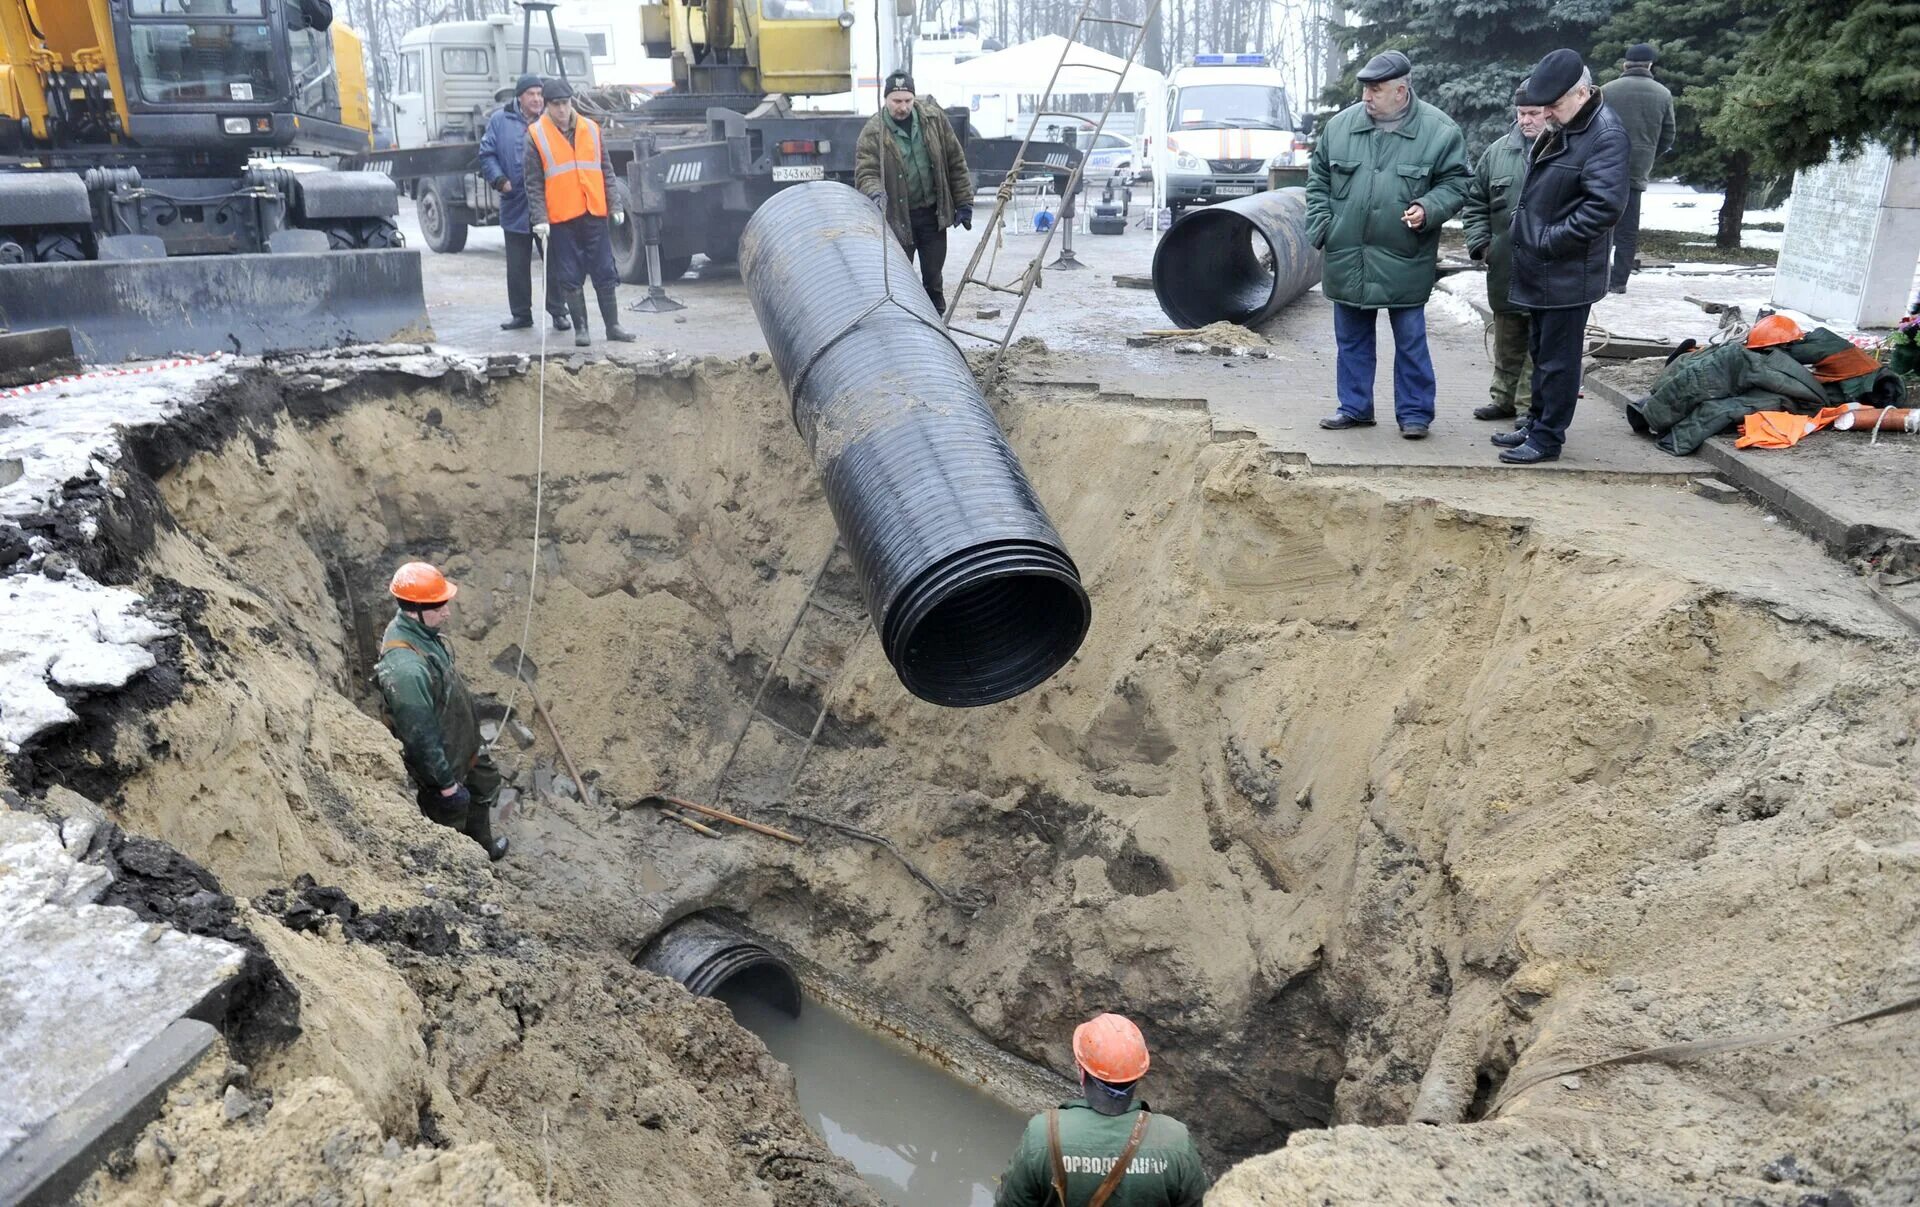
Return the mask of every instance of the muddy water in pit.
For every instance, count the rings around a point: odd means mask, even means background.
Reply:
[[[741,1025],[761,1038],[771,1053],[794,1072],[800,1109],[808,1124],[834,1153],[846,1159],[890,1202],[917,1207],[991,1207],[995,1183],[1020,1139],[1026,1119],[1006,1105],[922,1059],[897,1042],[862,1027],[814,998],[807,998],[799,1018],[790,1017],[757,995],[723,986],[719,994]]]

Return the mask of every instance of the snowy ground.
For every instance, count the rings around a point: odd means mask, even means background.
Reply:
[[[1672,181],[1656,181],[1651,183],[1642,198],[1641,229],[1700,234],[1703,244],[1710,245],[1717,230],[1719,212],[1723,202],[1723,193],[1698,190]],[[1755,223],[1785,223],[1786,209],[1748,210],[1743,219],[1742,246],[1778,252],[1783,240],[1783,231],[1750,229]]]

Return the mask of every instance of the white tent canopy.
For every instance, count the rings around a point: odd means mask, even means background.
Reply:
[[[1045,35],[1040,38],[972,59],[956,67],[939,82],[926,81],[921,86],[928,91],[941,86],[957,86],[961,93],[1015,94],[1038,97],[1070,43],[1061,35]],[[1118,56],[1082,45],[1075,46],[1053,87],[1056,97],[1077,94],[1104,95],[1113,89],[1117,73],[1127,64]],[[1135,94],[1156,94],[1165,81],[1162,74],[1136,62],[1126,73],[1124,91]],[[1090,64],[1098,70],[1076,64]]]

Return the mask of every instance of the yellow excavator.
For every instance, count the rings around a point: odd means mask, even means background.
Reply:
[[[418,253],[401,247],[396,187],[380,172],[328,170],[311,157],[369,150],[371,122],[360,40],[334,17],[329,0],[0,0],[0,332],[68,327],[81,359],[96,363],[185,352],[272,352],[428,335]]]

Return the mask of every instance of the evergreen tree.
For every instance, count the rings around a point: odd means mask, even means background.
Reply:
[[[1724,141],[1707,129],[1727,100],[1726,81],[1768,25],[1767,16],[1753,11],[1751,0],[1693,0],[1681,5],[1668,0],[1632,0],[1598,32],[1594,49],[1596,78],[1613,79],[1627,47],[1640,41],[1653,44],[1659,56],[1654,75],[1674,93],[1677,134],[1673,152],[1655,164],[1657,175],[1673,175],[1691,185],[1724,192],[1716,236],[1717,247],[1738,248],[1754,169],[1751,155],[1741,143]]]
[[[1772,15],[1770,25],[1742,57],[1737,74],[1723,85],[1727,99],[1706,124],[1708,134],[1725,144],[1753,147],[1757,167],[1784,172],[1824,162],[1835,148],[1851,153],[1869,139],[1885,143],[1898,154],[1920,150],[1920,3],[1909,0],[1802,0],[1790,5],[1775,1],[1761,5]]]
[[[1372,55],[1388,49],[1401,49],[1413,61],[1415,92],[1459,122],[1475,155],[1512,125],[1511,102],[1513,89],[1545,53],[1563,46],[1587,53],[1595,30],[1609,18],[1619,0],[1353,0],[1348,9],[1366,23],[1341,33],[1357,55],[1342,78],[1330,85],[1322,101],[1329,105],[1350,105],[1360,94],[1353,73]]]

